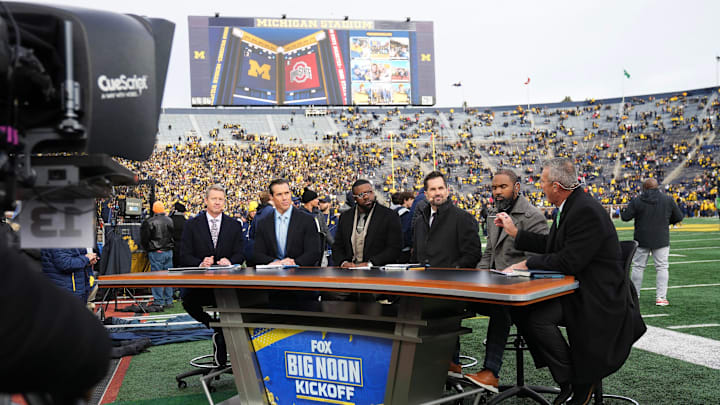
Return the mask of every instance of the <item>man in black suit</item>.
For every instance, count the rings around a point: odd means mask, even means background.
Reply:
[[[223,213],[225,206],[226,198],[225,188],[221,185],[217,184],[209,187],[205,195],[206,210],[186,222],[183,230],[180,253],[180,265],[184,267],[210,267],[214,265],[226,266],[243,263],[245,259],[243,255],[243,237],[241,224]],[[212,289],[195,289],[189,288],[182,290],[183,308],[194,318],[208,327],[212,319],[203,309],[203,305],[215,305],[215,299]],[[227,360],[225,344],[221,329],[217,328],[213,336],[215,365],[224,366]]]
[[[517,229],[507,213],[498,213],[495,223],[515,239],[515,249],[540,253],[505,269],[537,269],[556,270],[576,277],[581,287],[573,293],[534,305],[524,324],[525,336],[537,366],[549,366],[552,376],[562,389],[554,404],[564,403],[572,393],[570,404],[589,404],[595,384],[620,368],[628,357],[632,344],[643,334],[646,328],[638,311],[631,310],[635,304],[628,275],[623,268],[620,245],[614,225],[602,205],[581,189],[572,159],[554,158],[544,165],[540,181],[547,200],[559,209],[548,235]],[[558,325],[565,325],[569,343],[563,337]]]
[[[418,211],[413,221],[413,248],[411,252],[411,262],[433,267],[448,268],[474,268],[482,255],[481,244],[479,236],[479,225],[473,216],[467,212],[457,207],[448,199],[449,191],[443,174],[434,170],[425,177],[423,190],[426,200],[426,204],[418,203],[416,207]],[[459,364],[459,338],[457,344],[457,350],[449,366],[448,375],[459,378],[463,377],[462,370]]]
[[[335,242],[332,246],[332,252],[333,262],[344,268],[356,266],[379,266],[395,262],[399,256],[402,248],[402,229],[399,216],[392,210],[376,202],[376,198],[371,183],[364,179],[359,179],[353,184],[351,189],[356,203],[354,208],[341,213],[337,230]]]
[[[473,216],[467,212],[455,206],[448,198],[449,193],[444,176],[439,172],[435,171],[428,174],[424,181],[425,194],[428,204],[420,210],[414,224],[413,237],[413,248],[411,256],[411,261],[434,267],[465,268],[474,268],[482,256],[481,245],[479,237],[479,225]]]
[[[254,260],[256,264],[268,264],[308,266],[316,266],[320,261],[322,254],[320,243],[320,236],[313,217],[292,206],[292,196],[287,180],[281,179],[275,179],[270,183],[269,190],[271,199],[275,207],[274,212],[259,219],[255,231]]]

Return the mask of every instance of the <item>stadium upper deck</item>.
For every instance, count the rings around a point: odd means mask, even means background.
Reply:
[[[506,106],[457,109],[343,107],[323,109],[301,108],[178,109],[166,110],[161,117],[158,141],[164,156],[169,157],[176,146],[191,142],[198,159],[219,153],[225,156],[252,147],[253,151],[243,158],[252,167],[265,167],[259,161],[271,144],[278,145],[272,151],[273,159],[286,159],[285,163],[269,167],[264,176],[305,176],[287,168],[306,165],[298,156],[319,156],[314,178],[337,178],[332,169],[342,162],[343,180],[337,184],[315,185],[327,193],[343,195],[346,184],[360,173],[374,181],[380,191],[393,189],[389,135],[394,134],[395,189],[418,189],[424,174],[433,169],[433,156],[437,161],[437,167],[446,173],[451,187],[466,208],[478,207],[482,199],[489,196],[489,174],[498,167],[511,167],[523,175],[523,189],[533,201],[542,202],[536,174],[540,161],[552,156],[569,156],[576,160],[591,192],[606,205],[622,204],[636,192],[639,182],[645,177],[654,176],[665,182],[678,197],[690,201],[708,200],[717,191],[719,138],[716,129],[720,115],[719,88],[708,88],[631,97],[591,101],[530,105],[530,111],[524,106]],[[174,172],[173,166],[152,160],[143,166],[143,176],[171,179],[170,173],[155,173],[154,165]],[[249,202],[262,187],[263,179],[252,179],[257,184],[241,193]],[[169,197],[186,193],[171,187],[163,193]],[[182,163],[203,167],[205,163]]]

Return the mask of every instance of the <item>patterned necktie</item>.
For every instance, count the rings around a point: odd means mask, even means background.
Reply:
[[[219,233],[218,223],[219,219],[215,218],[217,219],[211,219],[211,227],[210,229],[213,246],[216,247]]]

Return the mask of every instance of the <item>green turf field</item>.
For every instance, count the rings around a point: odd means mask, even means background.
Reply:
[[[682,338],[672,349],[680,353],[694,350],[687,342],[694,336],[710,339],[716,346],[720,340],[720,223],[716,219],[686,219],[681,228],[671,230],[670,275],[668,297],[670,307],[656,307],[654,289],[655,284],[654,267],[649,265],[646,270],[640,300],[642,313],[648,326],[676,332]],[[720,404],[720,370],[634,347],[628,360],[621,370],[604,380],[605,393],[630,396],[641,404]],[[211,345],[208,341],[176,344],[155,347],[133,358],[115,404],[207,404],[198,378],[188,380],[188,388],[179,390],[173,376],[188,369],[187,359],[211,352]],[[473,329],[474,333],[462,337],[462,354],[477,357],[481,364],[484,351],[483,343],[488,318],[479,317],[465,320],[463,325]],[[536,385],[551,385],[553,382],[547,369],[535,370],[530,359],[527,355],[525,359],[526,382]],[[235,393],[234,383],[231,376],[224,376],[214,384],[218,390],[213,396],[216,402],[224,400]],[[505,355],[500,384],[511,384],[515,377],[515,357],[509,352]],[[632,240],[632,223],[615,222],[621,240]],[[701,354],[720,363],[720,350]],[[526,399],[512,399],[502,404],[530,404],[535,403]],[[606,405],[620,403],[612,400],[605,400]],[[478,371],[480,366],[467,369],[471,372]],[[175,311],[181,311],[181,306],[177,305]]]

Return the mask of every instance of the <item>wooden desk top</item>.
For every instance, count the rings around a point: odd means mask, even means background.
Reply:
[[[520,306],[571,293],[580,285],[572,276],[556,279],[532,279],[521,277],[509,277],[486,270],[468,269],[450,269],[434,268],[418,271],[351,270],[336,268],[305,268],[258,270],[253,268],[224,270],[211,270],[167,271],[101,276],[98,280],[100,288],[127,287],[147,287],[164,286],[202,288],[231,288],[338,291],[369,293],[384,293],[472,301],[489,302]]]

